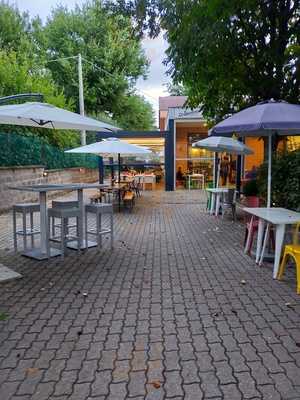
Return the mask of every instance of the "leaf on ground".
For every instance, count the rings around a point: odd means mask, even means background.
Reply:
[[[151,385],[156,389],[160,388],[161,387],[161,383],[158,381],[155,381],[151,382]]]
[[[27,368],[26,370],[26,374],[29,376],[35,376],[39,371],[39,369],[37,368]]]
[[[9,315],[8,317],[8,314],[0,312],[0,321],[4,321],[4,320],[8,319]]]
[[[287,302],[286,304],[285,302],[285,306],[289,308],[293,308],[294,306],[294,304]]]

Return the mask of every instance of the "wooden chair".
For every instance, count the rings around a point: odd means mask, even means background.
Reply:
[[[129,190],[126,190],[123,197],[123,203],[125,207],[132,211],[134,205],[135,199],[135,195],[133,191]]]

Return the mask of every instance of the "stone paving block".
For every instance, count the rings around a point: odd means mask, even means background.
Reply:
[[[166,396],[168,397],[183,396],[182,383],[182,379],[180,375],[179,371],[168,371],[170,372],[165,372],[165,376],[166,380],[164,386],[164,388],[166,392]]]
[[[251,399],[255,397],[260,397],[260,393],[257,391],[255,382],[254,380],[248,372],[244,372],[240,373],[236,373],[235,375],[237,379],[240,392],[244,394],[243,395],[244,399]]]
[[[204,398],[214,398],[220,396],[221,398],[222,394],[219,387],[219,383],[216,376],[214,372],[206,372],[204,373],[200,373],[201,384],[201,388],[204,393]]]
[[[298,388],[294,387],[292,383],[286,376],[286,375],[282,373],[277,373],[279,374],[270,374],[270,375],[274,382],[275,386],[275,387],[280,394],[281,394],[282,398],[287,399],[295,399],[300,398],[300,391],[298,386]]]
[[[2,244],[11,248],[11,226],[6,216],[0,215],[0,250],[1,262],[18,266],[17,271],[23,275],[23,279],[4,283],[0,296],[1,307],[9,316],[8,321],[0,321],[0,399],[9,400],[108,400],[116,399],[149,400],[209,399],[218,400],[300,400],[300,310],[286,308],[285,302],[295,303],[299,300],[294,289],[294,276],[280,283],[272,279],[272,269],[269,265],[261,269],[254,268],[253,260],[244,254],[242,246],[244,230],[240,220],[234,224],[227,218],[213,219],[205,213],[205,195],[196,191],[158,192],[146,192],[138,200],[132,213],[115,213],[115,250],[110,252],[108,241],[104,241],[102,250],[92,249],[79,256],[74,252],[69,252],[63,263],[55,259],[39,263],[8,251],[1,251]],[[247,285],[241,285],[241,279],[246,279]]]
[[[109,394],[107,398],[107,400],[122,400],[127,398],[127,394],[126,383],[120,383],[116,384],[111,384],[109,388]]]
[[[128,391],[130,397],[144,396],[145,393],[146,377],[145,371],[134,371],[129,374],[129,378]]]
[[[189,361],[183,361],[180,363],[182,370],[181,369],[181,374],[183,379],[183,383],[186,384],[190,384],[199,382],[200,384],[200,379],[198,375],[197,365],[195,361],[193,360]]]
[[[184,399],[187,400],[192,400],[196,399],[199,400],[203,399],[203,393],[201,389],[200,384],[194,383],[192,384],[185,384],[183,385],[184,395]]]
[[[91,393],[93,397],[106,396],[109,392],[109,385],[112,379],[112,375],[111,371],[105,370],[107,371],[100,371],[96,373],[94,382],[92,383],[91,388]]]

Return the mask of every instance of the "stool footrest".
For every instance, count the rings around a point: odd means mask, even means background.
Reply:
[[[29,236],[33,235],[40,234],[40,230],[36,229],[26,229],[26,231],[22,230],[18,230],[15,232],[17,235],[24,236]]]
[[[111,229],[107,228],[109,229],[105,229],[98,232],[95,230],[91,230],[87,231],[88,234],[95,235],[95,236],[100,235],[107,234],[112,232]]]

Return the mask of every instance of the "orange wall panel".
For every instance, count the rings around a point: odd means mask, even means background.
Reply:
[[[263,163],[264,157],[264,142],[262,139],[251,137],[247,137],[245,140],[245,144],[251,148],[254,152],[254,154],[246,156],[245,155],[245,160],[244,169],[248,171],[249,170],[251,170],[253,166],[257,167],[261,165]]]

